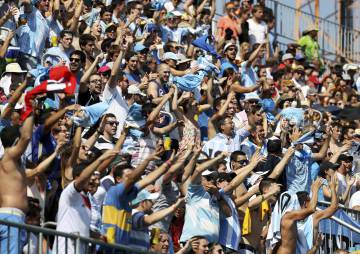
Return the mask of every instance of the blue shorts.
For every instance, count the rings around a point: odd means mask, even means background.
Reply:
[[[23,232],[19,228],[13,227],[9,227],[6,225],[0,224],[0,252],[3,254],[17,254],[22,253],[22,249],[24,245],[26,240],[23,236]],[[24,224],[25,219],[25,215],[21,210],[14,208],[0,208],[0,220],[4,220]]]

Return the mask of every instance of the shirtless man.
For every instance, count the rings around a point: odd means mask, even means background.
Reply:
[[[25,170],[24,166],[21,161],[21,157],[24,153],[31,139],[33,130],[33,116],[29,116],[24,122],[19,134],[14,127],[8,129],[4,129],[0,136],[3,145],[5,150],[4,155],[0,162],[0,198],[1,202],[0,215],[0,219],[18,223],[24,223],[25,215],[27,211],[27,190]],[[0,225],[0,247],[1,253],[19,254],[22,247],[19,237],[20,234],[17,228],[9,228],[4,225]]]
[[[285,213],[281,221],[281,240],[280,245],[277,250],[274,248],[273,254],[292,254],[296,252],[297,238],[297,221],[303,220],[310,215],[315,212],[318,196],[318,191],[322,183],[322,179],[318,179],[312,184],[311,188],[313,196],[310,201],[308,206],[299,210],[296,210]]]

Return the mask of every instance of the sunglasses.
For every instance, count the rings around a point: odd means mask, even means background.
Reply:
[[[106,123],[110,125],[114,125],[118,126],[119,124],[119,122],[117,121],[109,121]]]
[[[79,63],[80,61],[80,59],[78,58],[70,58],[70,62],[74,62]]]

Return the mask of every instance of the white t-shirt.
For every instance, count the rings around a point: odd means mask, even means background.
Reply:
[[[129,107],[126,102],[122,96],[121,88],[117,86],[115,88],[111,88],[107,85],[106,85],[103,92],[103,99],[107,101],[111,101],[109,107],[106,112],[107,113],[111,113],[115,115],[117,120],[119,123],[117,130],[117,132],[115,135],[116,138],[119,138],[120,135],[124,125],[129,109]]]
[[[247,21],[249,25],[249,34],[250,44],[253,45],[256,43],[264,43],[266,38],[265,37],[266,34],[268,29],[267,30],[267,26],[265,22],[261,21],[261,23],[257,23],[252,19],[247,20]]]
[[[349,204],[349,208],[352,209],[356,206],[360,206],[360,191],[355,192],[352,196],[351,196]]]
[[[60,197],[57,218],[57,226],[56,230],[68,233],[78,234],[85,237],[89,237],[90,226],[91,218],[91,209],[88,208],[81,193],[76,190],[74,186],[74,181],[72,181],[63,191]],[[59,254],[62,253],[66,253],[65,244],[65,238],[59,237],[58,240],[58,246],[56,246],[57,242],[56,239],[53,248],[53,253]],[[67,253],[75,253],[74,245],[68,238],[67,247]]]

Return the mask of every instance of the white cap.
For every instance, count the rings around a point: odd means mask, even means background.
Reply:
[[[224,46],[223,52],[224,51],[225,52],[229,47],[233,46],[237,48],[237,45],[235,43],[231,42],[230,42],[228,43]]]
[[[163,59],[164,61],[167,60],[173,60],[177,61],[179,60],[176,54],[172,52],[167,52],[163,55]]]
[[[141,91],[136,85],[130,85],[127,90],[128,94],[132,94],[135,95],[137,94],[142,96],[146,96],[147,95],[142,92]]]
[[[292,54],[288,53],[284,54],[282,57],[282,61],[291,60],[289,59],[294,59],[294,56]]]

